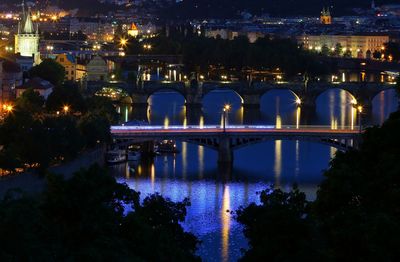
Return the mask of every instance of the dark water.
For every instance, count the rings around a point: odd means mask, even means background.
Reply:
[[[177,202],[188,196],[192,204],[188,209],[188,214],[183,227],[194,233],[203,241],[199,253],[204,261],[236,261],[241,255],[241,248],[246,248],[246,241],[241,232],[241,228],[227,210],[235,210],[252,202],[258,202],[257,192],[270,187],[277,187],[287,190],[296,182],[310,199],[314,198],[318,185],[323,178],[322,171],[328,167],[330,160],[337,150],[328,146],[316,143],[296,141],[270,141],[243,148],[234,152],[234,166],[231,176],[221,175],[217,166],[217,153],[210,149],[183,142],[177,142],[181,154],[158,156],[151,162],[129,163],[110,167],[110,171],[115,175],[120,182],[126,182],[129,186],[145,195],[157,192]],[[327,91],[318,98],[316,113],[310,118],[304,119],[303,112],[294,105],[295,98],[290,92],[277,90],[263,95],[259,123],[279,125],[294,125],[299,124],[328,125],[334,128],[350,125],[357,129],[358,117],[351,104],[352,97],[344,91],[338,90]],[[150,109],[150,123],[160,125],[186,124],[184,98],[174,93],[159,93],[149,97]],[[233,107],[228,117],[230,124],[240,124],[244,122],[240,98],[232,91],[213,91],[205,97],[203,106],[204,116],[199,120],[199,124],[219,124],[222,118],[221,109],[226,102]],[[373,111],[362,120],[372,124],[381,124],[397,106],[397,98],[394,91],[390,90],[379,94],[373,101]],[[123,119],[130,119],[131,108],[120,108]],[[130,166],[135,167],[135,172],[130,172]]]

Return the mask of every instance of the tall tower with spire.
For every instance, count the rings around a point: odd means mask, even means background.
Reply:
[[[15,53],[19,53],[23,57],[32,57],[34,60],[34,64],[40,64],[39,42],[40,36],[39,38],[38,26],[33,24],[31,16],[31,11],[29,6],[27,12],[24,0],[23,0],[22,5],[22,14],[21,19],[18,25],[18,32],[15,36]]]
[[[332,24],[332,18],[330,13],[329,6],[327,9],[323,8],[322,12],[321,10],[320,22],[323,24],[327,25]]]

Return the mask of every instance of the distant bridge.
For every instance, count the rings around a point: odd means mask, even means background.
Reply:
[[[201,107],[203,98],[209,93],[215,90],[231,90],[238,94],[241,99],[244,108],[259,108],[261,97],[266,93],[272,90],[289,90],[294,96],[294,101],[298,101],[298,106],[310,108],[315,108],[317,99],[320,95],[329,90],[336,89],[344,90],[352,96],[354,104],[358,104],[363,106],[367,110],[371,109],[374,97],[385,90],[394,89],[396,85],[384,83],[360,82],[349,82],[327,83],[313,82],[306,85],[301,82],[284,82],[280,83],[258,82],[251,83],[239,81],[210,81],[196,82],[152,81],[140,81],[138,87],[134,89],[131,94],[133,104],[147,106],[148,98],[153,94],[165,90],[170,90],[181,94],[184,98],[187,106]]]
[[[353,128],[332,129],[327,126],[285,126],[277,127],[273,125],[259,125],[255,126],[235,125],[228,125],[225,130],[219,126],[211,125],[205,126],[171,126],[167,127],[161,126],[111,126],[111,132],[113,139],[119,142],[139,143],[144,142],[166,140],[179,140],[204,146],[218,151],[219,155],[218,162],[225,163],[232,163],[233,159],[233,150],[241,148],[253,144],[273,140],[295,140],[308,141],[320,143],[334,147],[340,150],[347,150],[358,147],[360,138],[360,131]]]

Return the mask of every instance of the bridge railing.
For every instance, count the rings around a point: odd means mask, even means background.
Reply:
[[[227,132],[232,131],[238,130],[245,131],[246,129],[251,130],[277,130],[275,131],[284,130],[319,130],[324,131],[328,130],[337,131],[357,131],[359,127],[357,126],[344,126],[333,128],[331,126],[321,125],[284,125],[280,126],[272,125],[227,125],[225,128]],[[152,125],[147,126],[145,125],[125,126],[111,126],[111,132],[116,131],[116,132],[129,131],[156,131],[177,130],[175,131],[184,130],[196,130],[219,129],[223,130],[223,125],[172,125],[168,126],[162,125]]]

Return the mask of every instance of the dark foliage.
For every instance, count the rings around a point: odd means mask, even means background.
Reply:
[[[141,43],[131,38],[128,48],[128,53],[133,54],[142,53],[165,54],[181,54],[189,72],[196,71],[207,71],[211,66],[237,70],[241,70],[251,68],[265,70],[271,70],[279,68],[288,76],[294,76],[300,74],[306,74],[310,76],[317,75],[325,75],[329,73],[333,70],[332,66],[325,63],[320,59],[319,55],[304,50],[294,42],[288,39],[278,39],[260,38],[254,43],[250,43],[247,37],[238,37],[233,40],[226,40],[219,38],[208,38],[201,36],[197,36],[192,33],[187,33],[186,36],[180,31],[187,31],[187,28],[181,28],[176,31],[170,33],[171,37],[160,36],[152,39],[147,42],[152,46],[152,50],[144,50]]]
[[[183,221],[186,214],[186,208],[189,204],[187,200],[179,203],[175,203],[158,195],[149,196],[140,203],[139,198],[139,193],[129,189],[127,185],[118,183],[97,166],[93,166],[86,171],[77,172],[70,180],[65,180],[61,177],[49,174],[47,178],[48,184],[47,189],[37,197],[28,197],[20,193],[10,192],[0,203],[0,261],[199,261],[198,257],[194,254],[198,241],[194,235],[184,232],[179,222]]]
[[[264,191],[261,195],[261,205],[252,204],[246,208],[239,210],[238,219],[245,227],[245,234],[250,242],[250,248],[245,254],[242,260],[257,261],[291,261],[295,260],[354,261],[398,261],[400,257],[400,252],[398,248],[400,241],[400,209],[398,204],[400,200],[400,168],[399,164],[400,154],[400,112],[396,112],[380,127],[369,128],[364,135],[360,150],[343,153],[339,152],[332,161],[330,167],[325,173],[326,178],[321,184],[314,202],[308,203],[302,194],[296,189],[288,193],[283,193],[279,190],[271,192]]]
[[[45,59],[40,64],[33,67],[29,70],[29,75],[31,78],[35,77],[39,77],[48,81],[53,84],[53,85],[58,86],[64,81],[65,77],[65,71],[64,67],[52,59]]]

